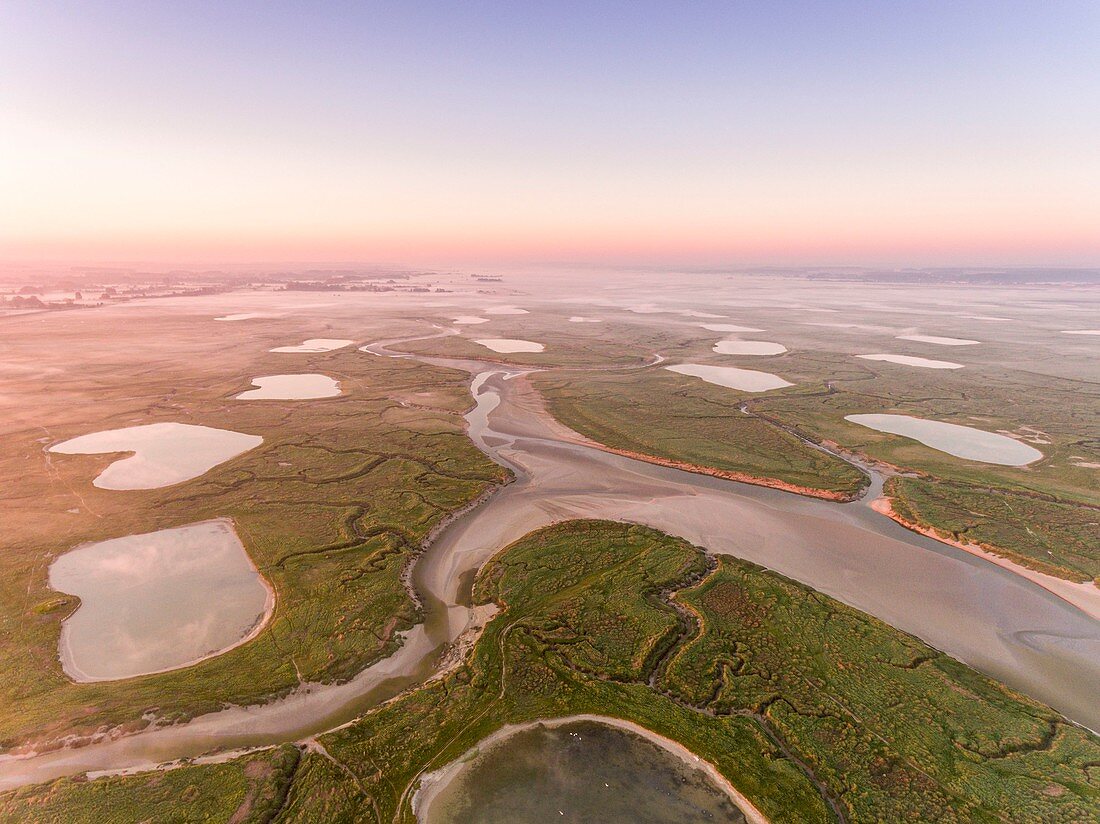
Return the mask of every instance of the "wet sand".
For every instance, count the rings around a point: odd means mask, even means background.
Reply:
[[[1037,584],[1100,622],[1100,587],[1091,582],[1074,582],[1034,570],[996,553],[981,544],[959,541],[932,528],[921,526],[903,518],[894,511],[891,499],[883,497],[870,502],[873,509],[911,530],[959,548],[983,558]]]
[[[412,568],[412,579],[425,604],[426,620],[405,634],[399,651],[342,685],[305,685],[285,698],[260,706],[231,708],[176,726],[28,758],[0,757],[0,789],[90,770],[146,767],[207,751],[301,740],[349,722],[367,708],[433,675],[442,650],[477,622],[468,605],[472,574],[495,553],[533,530],[568,518],[599,518],[640,523],[689,540],[711,552],[739,556],[793,578],[909,633],[1091,728],[1100,730],[1100,708],[1095,700],[1095,684],[1100,682],[1100,623],[1036,583],[973,554],[909,530],[861,503],[838,504],[645,463],[561,439],[562,425],[547,415],[540,398],[523,376],[524,371],[472,361],[424,358],[428,362],[472,372],[476,406],[467,416],[469,436],[487,455],[516,472],[516,480],[444,529]],[[378,344],[365,348],[373,354],[403,357]]]

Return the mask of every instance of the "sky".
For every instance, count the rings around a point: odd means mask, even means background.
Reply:
[[[161,261],[182,263],[370,261],[431,265],[571,261],[661,264],[1037,265],[1100,267],[1100,2],[930,2],[647,2],[416,2],[66,2],[7,0],[0,4],[0,263]]]

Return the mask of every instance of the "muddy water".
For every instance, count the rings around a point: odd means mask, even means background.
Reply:
[[[706,773],[634,733],[588,720],[551,728],[540,726],[521,730],[475,754],[451,775],[439,779],[442,784],[416,816],[422,824],[533,824],[551,821],[580,822],[600,821],[609,824],[678,824],[703,821],[730,824],[745,824],[746,817]]]
[[[1095,700],[1095,684],[1100,682],[1100,624],[1039,586],[971,554],[909,531],[861,503],[837,504],[644,463],[571,442],[571,434],[544,412],[540,399],[519,370],[486,369],[479,361],[424,360],[476,373],[471,389],[478,404],[467,416],[470,438],[494,459],[516,471],[518,480],[445,529],[416,565],[412,576],[427,608],[427,621],[411,630],[399,651],[343,685],[306,685],[287,698],[264,706],[230,709],[204,716],[184,725],[28,759],[0,758],[0,788],[91,770],[154,765],[175,758],[198,755],[216,746],[230,748],[297,740],[350,721],[368,707],[431,674],[441,646],[455,639],[470,623],[469,590],[473,573],[494,553],[534,529],[567,518],[607,518],[638,522],[685,538],[711,551],[744,557],[800,581],[912,634],[1094,729],[1100,729],[1100,707]],[[376,355],[387,351],[378,345],[363,348]]]

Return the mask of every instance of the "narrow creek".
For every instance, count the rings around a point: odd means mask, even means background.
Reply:
[[[179,724],[116,739],[24,757],[0,756],[0,789],[86,772],[151,769],[154,765],[211,752],[301,740],[349,722],[366,709],[433,675],[443,650],[470,626],[469,591],[476,570],[496,552],[535,529],[570,518],[604,518],[640,523],[686,539],[714,553],[739,556],[796,579],[913,635],[1095,730],[1100,728],[1100,707],[1095,700],[1095,684],[1100,683],[1100,623],[1039,586],[979,557],[910,531],[871,509],[867,500],[838,504],[642,462],[574,442],[569,431],[548,415],[522,369],[472,361],[420,357],[424,362],[471,372],[475,407],[466,415],[469,436],[489,457],[515,472],[516,481],[446,526],[416,562],[411,577],[425,607],[426,620],[406,633],[401,649],[342,684],[306,684],[285,698],[257,706],[233,707]],[[387,350],[390,341],[363,348],[378,356],[411,357]],[[873,475],[872,490],[881,489],[881,479]]]

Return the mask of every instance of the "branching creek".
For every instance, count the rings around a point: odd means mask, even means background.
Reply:
[[[444,650],[471,625],[470,591],[475,573],[493,554],[535,529],[567,519],[610,519],[642,524],[683,538],[715,554],[736,555],[790,577],[903,630],[1093,730],[1100,729],[1100,704],[1095,699],[1095,685],[1100,683],[1100,623],[1042,587],[984,559],[909,530],[873,510],[868,503],[881,492],[882,479],[870,467],[860,466],[873,477],[869,492],[859,501],[841,504],[651,464],[590,447],[549,415],[525,375],[534,370],[492,363],[416,356],[419,361],[470,372],[475,406],[466,416],[469,436],[490,458],[513,471],[516,480],[446,523],[415,562],[409,577],[424,607],[425,621],[405,633],[401,649],[341,684],[304,684],[288,696],[262,705],[228,708],[175,725],[150,728],[137,734],[25,756],[0,756],[0,789],[45,781],[62,775],[141,770],[206,753],[301,741],[348,723],[371,707],[434,675]],[[410,338],[362,347],[374,356],[413,357],[387,348]]]

